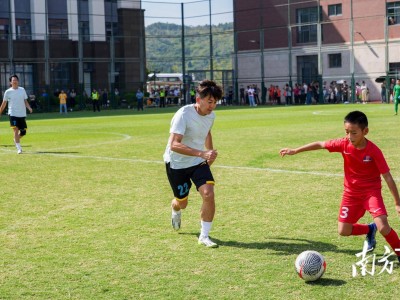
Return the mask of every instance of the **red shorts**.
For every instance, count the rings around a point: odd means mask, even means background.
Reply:
[[[376,190],[358,194],[350,193],[345,191],[343,194],[342,200],[339,212],[338,221],[344,223],[349,223],[353,224],[357,222],[357,221],[365,215],[365,211],[370,211],[369,212],[373,218],[383,215],[388,215],[386,210],[381,192],[381,190]]]

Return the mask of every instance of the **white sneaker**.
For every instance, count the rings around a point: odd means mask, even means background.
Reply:
[[[212,241],[211,241],[209,237],[200,236],[198,240],[198,244],[201,245],[203,245],[207,247],[208,248],[218,248],[218,244],[217,244]]]
[[[18,155],[19,154],[22,154],[22,149],[21,148],[17,150]]]
[[[174,230],[179,230],[181,226],[181,211],[178,212],[172,211],[171,223]]]

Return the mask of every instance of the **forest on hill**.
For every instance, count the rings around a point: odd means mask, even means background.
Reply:
[[[210,25],[196,26],[184,26],[183,31],[181,25],[158,22],[150,25],[146,27],[146,64],[148,72],[156,71],[165,73],[174,72],[182,72],[183,48],[187,71],[196,70],[210,70],[210,64],[211,40],[212,38],[213,66],[213,70],[232,69],[232,53],[234,52],[233,31],[233,23],[223,23],[211,26],[211,36],[210,34]],[[184,45],[182,45],[182,33],[184,36]]]

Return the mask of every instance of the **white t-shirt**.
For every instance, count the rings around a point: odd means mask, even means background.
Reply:
[[[20,87],[17,88],[19,89],[16,89],[10,88],[6,90],[4,94],[3,101],[9,102],[8,103],[8,115],[16,117],[26,117],[26,111],[25,100],[29,98],[28,97],[26,92],[24,88]]]
[[[215,113],[213,111],[211,114],[203,116],[198,113],[195,108],[195,104],[191,104],[183,107],[177,111],[172,119],[170,129],[170,134],[173,133],[183,135],[182,144],[195,149],[202,151],[205,149],[205,141],[207,136],[213,125],[215,117]],[[170,144],[168,143],[163,157],[165,162],[169,162],[172,169],[179,169],[188,168],[202,163],[205,159],[199,157],[183,155],[175,152],[170,149]]]

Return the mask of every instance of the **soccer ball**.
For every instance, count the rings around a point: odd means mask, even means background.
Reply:
[[[324,273],[326,269],[326,263],[324,258],[319,252],[315,251],[307,250],[309,251],[305,251],[298,255],[295,262],[295,267],[299,277],[306,281],[314,281],[320,278]]]

